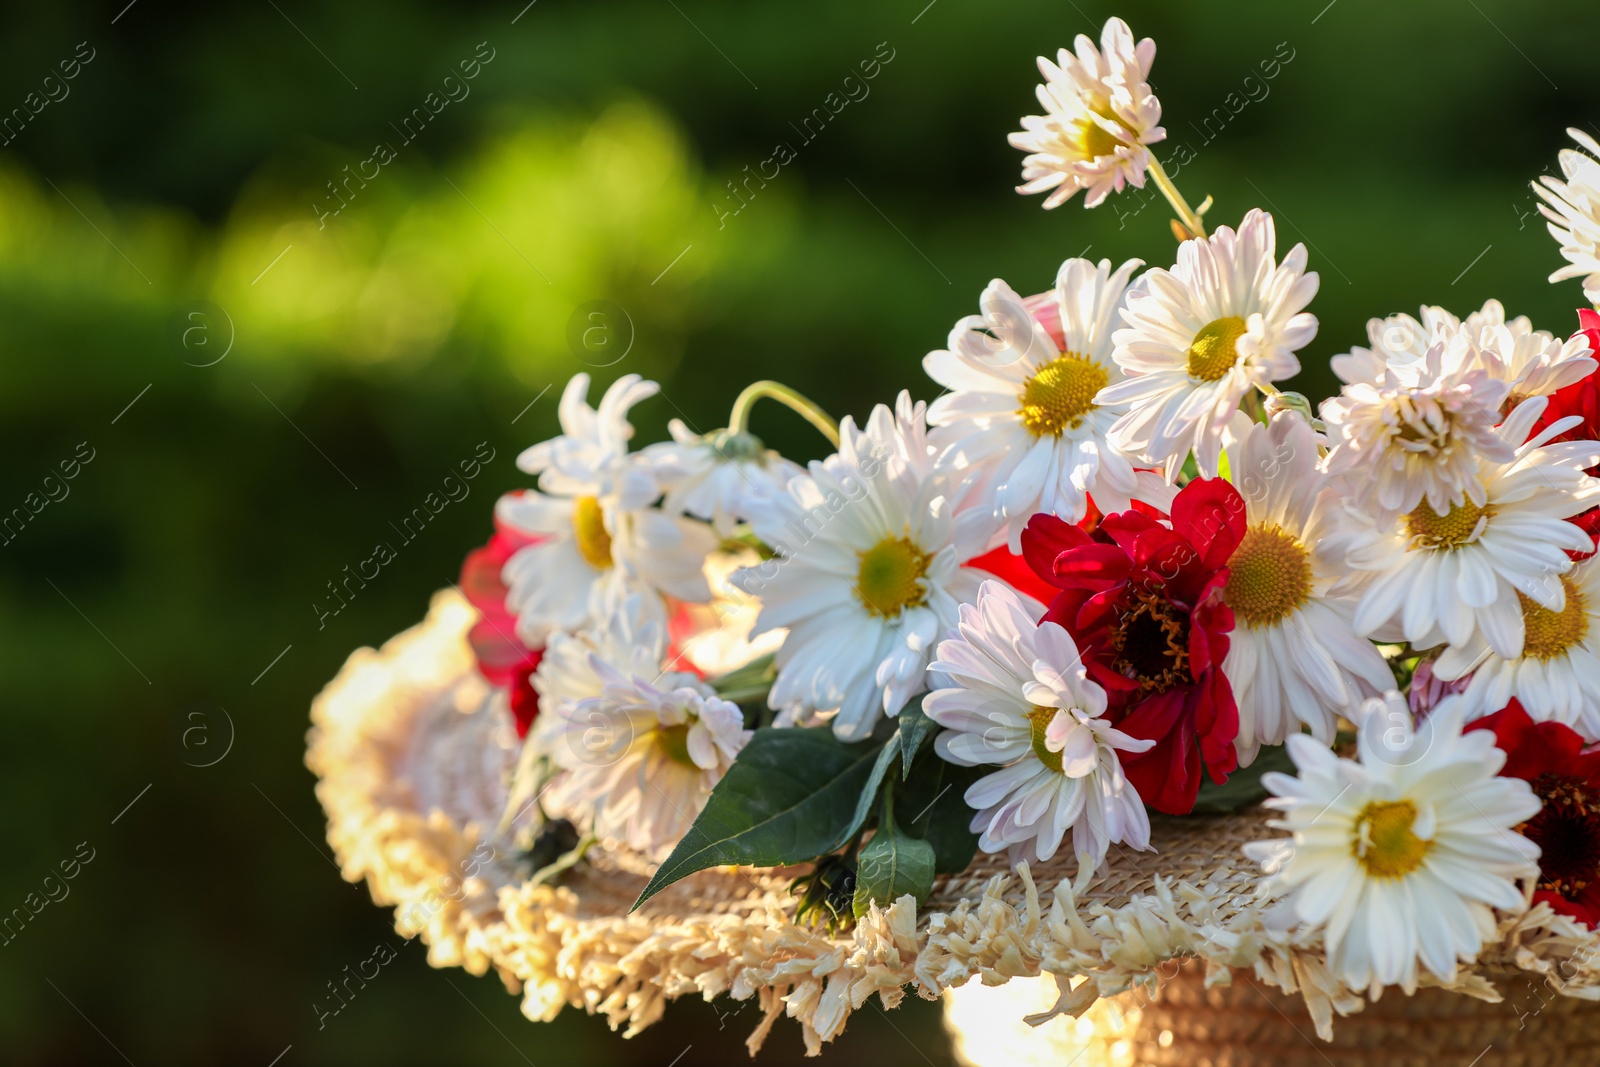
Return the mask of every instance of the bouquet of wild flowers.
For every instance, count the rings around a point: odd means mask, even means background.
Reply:
[[[1041,61],[1040,114],[1023,118],[1024,193],[1049,192],[1046,208],[1153,182],[1172,204],[1180,247],[1171,267],[1067,259],[1049,291],[1026,297],[996,279],[923,366],[941,394],[929,405],[908,396],[839,423],[787,386],[759,381],[736,397],[726,427],[701,435],[674,420],[670,440],[632,451],[629,411],[657,387],[627,374],[590,407],[588,375],[570,381],[560,403],[561,436],[529,448],[517,462],[538,484],[498,501],[495,538],[468,558],[461,585],[481,616],[470,634],[480,669],[520,739],[501,828],[520,834],[534,882],[574,869],[590,846],[642,855],[654,870],[638,901],[708,867],[795,868],[790,913],[834,936],[968,868],[980,851],[1036,865],[1067,857],[1080,895],[1116,855],[1151,849],[1151,813],[1198,818],[1265,802],[1278,816],[1247,850],[1273,927],[1320,949],[1333,989],[1453,983],[1507,919],[1542,905],[1587,929],[1600,917],[1600,590],[1594,535],[1600,524],[1600,315],[1585,308],[1570,339],[1537,329],[1492,300],[1463,318],[1435,306],[1370,322],[1367,342],[1332,360],[1343,389],[1317,406],[1274,385],[1299,373],[1319,281],[1302,244],[1280,254],[1273,216],[1256,208],[1215,228],[1178,193],[1150,150],[1164,135],[1148,77],[1155,49],[1113,18],[1101,39]],[[1600,146],[1576,129],[1558,179],[1536,186],[1567,265],[1550,279],[1584,278],[1587,299],[1600,302]],[[750,427],[762,399],[783,403],[826,435],[837,451],[804,468],[766,448]]]

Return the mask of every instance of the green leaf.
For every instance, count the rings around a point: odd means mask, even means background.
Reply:
[[[776,671],[773,656],[769,654],[758,658],[712,681],[713,687],[722,698],[734,703],[739,703],[766,696],[776,678]]]
[[[1275,770],[1293,775],[1297,771],[1284,746],[1262,747],[1254,762],[1248,767],[1234,772],[1225,784],[1220,785],[1207,778],[1201,785],[1192,813],[1204,815],[1228,814],[1257,804],[1268,796],[1268,791],[1261,783],[1261,776]]]
[[[841,834],[838,841],[827,852],[842,846],[854,836],[864,824],[875,803],[880,788],[888,768],[893,762],[899,750],[895,738],[890,738],[883,746],[859,795],[851,822]]]
[[[881,757],[882,745],[872,742],[846,744],[837,740],[828,726],[812,728],[759,728],[712,792],[703,811],[642,892],[634,909],[671,883],[697,871],[728,864],[768,867],[809,861],[834,850],[846,840],[861,794]]]
[[[776,557],[773,549],[757,537],[752,530],[747,527],[728,538],[724,539],[720,547],[722,551],[735,551],[745,548],[753,549],[763,561]]]
[[[880,821],[877,833],[859,853],[853,910],[856,917],[863,917],[872,901],[885,908],[906,893],[912,894],[920,905],[931,891],[935,875],[935,857],[932,845],[901,831],[890,816]]]
[[[899,750],[902,755],[902,780],[908,779],[915,759],[927,738],[937,729],[937,725],[924,712],[918,700],[903,707],[897,717],[898,726],[897,737]]]
[[[935,851],[935,871],[940,874],[958,873],[969,865],[977,849],[978,835],[969,829],[975,811],[965,802],[964,794],[973,783],[995,769],[991,767],[962,767],[930,755],[919,762],[917,773],[904,784],[896,801],[905,831],[928,842]]]

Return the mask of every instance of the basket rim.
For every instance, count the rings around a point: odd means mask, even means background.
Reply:
[[[475,671],[466,635],[477,614],[458,592],[436,592],[426,619],[374,649],[357,649],[313,702],[306,760],[328,819],[328,838],[346,881],[366,881],[376,904],[395,907],[397,932],[425,939],[430,965],[499,973],[531,1020],[547,1021],[569,1004],[603,1016],[631,1037],[660,1017],[667,1000],[690,993],[758,1000],[765,1016],[747,1044],[754,1053],[780,1013],[799,1019],[813,1055],[875,993],[886,1009],[898,1005],[908,987],[927,1000],[976,978],[987,985],[1048,973],[1062,992],[1050,1013],[1079,1015],[1100,998],[1151,986],[1171,960],[1203,963],[1208,983],[1228,982],[1234,969],[1248,969],[1257,981],[1304,997],[1319,1036],[1331,1040],[1333,1016],[1358,1012],[1368,1001],[1329,972],[1317,933],[1278,929],[1237,844],[1266,832],[1264,812],[1153,821],[1153,842],[1165,847],[1164,861],[1114,855],[1106,872],[1080,894],[1063,864],[1006,867],[1003,857],[978,857],[967,871],[943,878],[920,915],[911,896],[869,911],[848,935],[833,937],[791,921],[783,873],[741,868],[710,869],[669,887],[636,913],[627,910],[648,869],[641,857],[602,850],[562,886],[529,885],[487,818],[425,801],[440,730],[470,731],[465,744],[506,745],[507,715],[494,715],[493,692]],[[1502,919],[1477,962],[1446,983],[1424,972],[1421,983],[1496,1002],[1495,974],[1526,973],[1566,996],[1600,1001],[1600,936],[1541,903]]]

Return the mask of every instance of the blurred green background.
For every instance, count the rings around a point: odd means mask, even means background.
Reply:
[[[1600,133],[1600,11],[1591,0],[1235,0],[1200,4],[927,0],[810,3],[622,2],[159,4],[12,5],[0,47],[0,109],[16,108],[0,152],[0,511],[64,490],[0,548],[1,912],[10,912],[85,841],[94,860],[0,952],[0,1059],[7,1063],[262,1064],[277,1063],[720,1064],[740,1059],[755,1007],[680,1002],[647,1037],[627,1043],[576,1010],[545,1027],[527,1023],[497,981],[429,970],[415,944],[320,1032],[312,1004],[332,978],[394,936],[387,915],[334,873],[303,755],[308,702],[350,651],[410,625],[488,530],[493,495],[526,483],[511,461],[520,448],[552,434],[561,382],[587,368],[602,383],[631,370],[662,381],[665,393],[638,411],[642,442],[658,438],[670,416],[711,430],[743,383],[770,375],[858,418],[902,388],[932,397],[918,364],[995,275],[1037,293],[1067,255],[1170,261],[1174,246],[1161,204],[1126,195],[1091,213],[1075,201],[1049,214],[1014,193],[1021,157],[1004,138],[1034,106],[1035,59],[1117,12],[1160,45],[1154,77],[1170,139],[1196,152],[1176,178],[1192,200],[1215,195],[1214,225],[1261,204],[1277,213],[1282,248],[1304,239],[1323,281],[1302,390],[1328,392],[1327,357],[1363,340],[1366,318],[1439,302],[1462,314],[1492,295],[1562,334],[1574,327],[1579,286],[1543,281],[1560,262],[1527,189],[1577,124]],[[464,505],[451,507],[320,631],[311,603],[484,440],[498,451]],[[937,1007],[912,1000],[892,1017],[866,1006],[829,1053],[837,1063],[949,1063]],[[807,427],[773,408],[754,427],[797,459],[820,453]],[[799,1061],[799,1031],[786,1021],[771,1036],[763,1063]],[[797,155],[767,184],[742,183],[782,141]],[[857,95],[807,141],[797,127],[849,89]],[[70,483],[45,483],[61,461],[93,453]],[[877,57],[866,95],[844,80]]]

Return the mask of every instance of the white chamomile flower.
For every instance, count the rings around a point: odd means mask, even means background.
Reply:
[[[1526,636],[1520,657],[1498,657],[1481,637],[1443,650],[1433,668],[1434,675],[1449,682],[1470,679],[1461,694],[1469,719],[1496,712],[1516,698],[1535,721],[1557,721],[1575,729],[1589,742],[1600,740],[1600,565],[1590,558],[1559,579],[1565,593],[1565,606],[1554,612],[1519,594]]]
[[[556,714],[546,746],[561,772],[542,795],[546,810],[590,830],[603,842],[619,843],[655,859],[663,858],[691,826],[713,789],[749,738],[739,707],[718,697],[704,683],[690,682],[670,688],[619,672],[594,655],[590,664],[602,684],[600,693],[569,706]]]
[[[1368,321],[1372,349],[1357,348],[1330,361],[1335,371],[1345,382],[1373,382],[1382,376],[1385,364],[1398,368],[1424,363],[1433,345],[1444,344],[1442,365],[1483,369],[1491,379],[1507,383],[1510,397],[1503,403],[1506,410],[1530,396],[1550,394],[1589,375],[1596,367],[1587,339],[1581,332],[1565,340],[1533,327],[1526,315],[1507,319],[1503,304],[1493,298],[1461,320],[1440,306],[1423,306],[1420,320],[1406,313]]]
[[[595,590],[602,602],[591,606],[594,622],[576,631],[553,631],[546,643],[544,653],[530,680],[540,698],[541,716],[536,725],[547,722],[550,716],[583,700],[600,695],[604,684],[593,664],[598,661],[623,674],[660,680],[667,647],[666,632],[658,619],[645,609],[646,597],[638,593],[624,595],[614,587]],[[667,685],[668,689],[679,683],[675,674]]]
[[[710,595],[701,569],[705,558],[718,542],[706,525],[665,514],[651,505],[660,492],[648,463],[626,449],[634,431],[626,418],[631,405],[655,393],[657,386],[628,374],[609,387],[597,411],[586,403],[588,375],[578,374],[565,389],[559,411],[563,435],[530,448],[517,458],[520,469],[539,475],[539,490],[508,494],[497,503],[497,519],[537,539],[511,556],[503,571],[508,608],[518,615],[518,636],[535,646],[555,629],[578,629],[590,620],[595,595],[604,601],[613,593],[644,592],[646,612],[665,623],[662,593],[690,602],[704,602]]]
[[[945,729],[935,741],[937,754],[962,766],[998,765],[1002,768],[975,782],[965,793],[966,802],[978,811],[971,825],[984,852],[1010,851],[1011,859],[1044,862],[1055,855],[1068,831],[1081,875],[1099,869],[1111,844],[1149,849],[1149,821],[1140,797],[1123,773],[1117,751],[1144,752],[1155,744],[1123,734],[1105,719],[1106,692],[1088,677],[1070,634],[1054,622],[1035,623],[1036,613],[1002,583],[986,581],[975,605],[961,605],[957,634],[941,643],[932,667],[953,685],[927,694],[922,704],[928,716]]]
[[[1547,396],[1590,375],[1598,366],[1586,335],[1580,331],[1564,339],[1542,330],[1535,330],[1526,315],[1507,320],[1503,304],[1490,298],[1479,311],[1469,314],[1462,325],[1480,365],[1493,377],[1507,383],[1511,390],[1506,405],[1512,408],[1529,396]]]
[[[540,489],[547,494],[570,497],[589,495],[614,499],[618,506],[629,510],[650,503],[660,493],[648,465],[637,462],[628,452],[634,429],[628,419],[630,408],[659,392],[659,385],[632,374],[621,376],[606,391],[597,410],[586,403],[590,379],[586,373],[578,373],[566,385],[557,411],[563,434],[527,448],[517,459],[518,468],[539,476]]]
[[[924,686],[924,670],[936,641],[955,623],[957,604],[972,601],[985,573],[963,564],[984,552],[990,531],[989,516],[975,511],[953,514],[950,482],[936,467],[924,425],[925,407],[901,393],[894,414],[879,404],[862,430],[848,417],[840,424],[840,452],[811,466],[751,521],[756,535],[777,552],[777,557],[736,573],[733,583],[762,601],[754,636],[779,626],[790,630],[775,658],[778,672],[769,700],[788,722],[806,722],[829,714],[838,737],[852,741],[868,735],[881,713],[893,716]]]
[[[1209,237],[1184,241],[1172,270],[1152,269],[1143,276],[1143,291],[1130,292],[1122,315],[1126,326],[1114,333],[1114,359],[1128,377],[1105,388],[1097,402],[1129,407],[1115,425],[1110,438],[1121,447],[1166,467],[1169,481],[1174,479],[1192,449],[1202,477],[1215,477],[1225,428],[1245,425],[1238,405],[1250,389],[1298,374],[1301,365],[1294,353],[1316,336],[1317,320],[1305,310],[1320,284],[1316,272],[1307,273],[1305,245],[1296,244],[1279,265],[1276,260],[1276,233],[1272,216],[1255,208],[1246,214],[1237,232],[1223,225]]]
[[[1135,470],[1131,458],[1106,440],[1119,411],[1095,404],[1097,393],[1123,376],[1111,357],[1111,338],[1131,275],[1141,263],[1132,259],[1113,271],[1109,260],[1068,259],[1058,273],[1050,321],[1056,324],[1063,348],[1018,295],[1002,281],[992,281],[981,296],[982,314],[961,319],[950,334],[948,350],[932,351],[922,363],[929,376],[947,390],[929,407],[930,438],[940,450],[940,463],[971,483],[965,498],[987,506],[1013,553],[1020,551],[1020,534],[1032,515],[1046,511],[1074,524],[1085,516],[1090,496],[1104,514],[1128,509],[1135,495],[1160,507],[1170,496],[1160,476]]]
[[[1332,357],[1329,365],[1344,382],[1371,380],[1380,376],[1387,365],[1398,367],[1421,363],[1435,344],[1461,336],[1460,321],[1444,309],[1436,306],[1422,306],[1419,319],[1407,313],[1398,313],[1383,319],[1369,319],[1367,325],[1370,348],[1355,346],[1350,352]]]
[[[1255,424],[1230,453],[1231,479],[1245,503],[1245,533],[1230,558],[1223,598],[1234,613],[1235,625],[1222,669],[1231,683],[1239,714],[1238,748],[1241,766],[1253,762],[1261,744],[1279,744],[1303,725],[1324,745],[1333,743],[1338,715],[1351,716],[1364,700],[1393,687],[1393,674],[1373,645],[1355,632],[1352,621],[1355,600],[1335,590],[1347,572],[1325,541],[1336,502],[1319,467],[1318,437],[1301,415],[1284,411],[1266,426]]]
[[[648,446],[642,453],[653,465],[656,476],[666,491],[663,508],[670,515],[686,514],[709,522],[723,538],[731,534],[737,522],[747,519],[762,502],[783,491],[789,480],[804,470],[767,447],[754,435],[721,429],[706,437],[693,432],[680,420],[674,419],[668,424],[673,440]]]
[[[1538,811],[1541,804],[1525,781],[1495,775],[1506,761],[1490,730],[1463,733],[1460,698],[1446,698],[1415,733],[1404,700],[1392,691],[1387,698],[1370,700],[1359,734],[1359,761],[1342,759],[1311,737],[1296,734],[1287,740],[1299,777],[1269,772],[1261,782],[1275,796],[1264,803],[1283,814],[1268,825],[1290,832],[1290,838],[1246,844],[1245,854],[1264,865],[1269,892],[1283,894],[1286,917],[1323,930],[1329,970],[1347,986],[1377,998],[1383,986],[1398,985],[1408,994],[1415,993],[1420,966],[1444,982],[1455,981],[1459,962],[1472,962],[1496,929],[1496,911],[1517,914],[1527,906],[1517,879],[1537,877],[1539,848],[1514,829]]]
[[[1043,206],[1052,209],[1086,189],[1085,207],[1095,207],[1113,190],[1121,191],[1127,182],[1142,188],[1151,158],[1149,146],[1166,138],[1160,123],[1161,108],[1147,81],[1156,48],[1149,37],[1135,44],[1131,29],[1118,17],[1105,23],[1099,50],[1088,36],[1080,34],[1075,40],[1076,54],[1060,48],[1056,64],[1041,56],[1037,62],[1046,82],[1036,88],[1045,115],[1023,117],[1023,130],[1009,135],[1011,145],[1025,152],[1021,194],[1051,191]]]
[[[1566,182],[1546,175],[1533,187],[1546,203],[1538,205],[1548,221],[1548,230],[1561,245],[1561,252],[1569,264],[1549,276],[1552,283],[1572,278],[1583,278],[1584,293],[1591,303],[1600,306],[1600,144],[1583,131],[1573,128],[1566,131],[1584,151],[1563,148],[1558,157]]]
[[[1483,502],[1464,501],[1441,512],[1423,501],[1394,521],[1346,499],[1340,511],[1338,542],[1354,579],[1362,586],[1354,619],[1357,632],[1386,640],[1403,638],[1419,649],[1439,644],[1465,645],[1478,632],[1498,655],[1517,659],[1524,649],[1523,596],[1557,614],[1565,609],[1565,586],[1559,579],[1574,566],[1567,552],[1591,552],[1594,540],[1567,519],[1600,503],[1600,482],[1583,472],[1600,461],[1600,446],[1593,442],[1547,443],[1579,421],[1575,417],[1559,420],[1530,439],[1529,434],[1549,401],[1537,396],[1520,404],[1496,432],[1514,453],[1507,463],[1480,460],[1477,473]]]
[[[1335,445],[1327,460],[1328,471],[1346,477],[1353,498],[1374,505],[1389,516],[1409,511],[1423,502],[1441,514],[1464,502],[1482,506],[1485,492],[1478,478],[1479,461],[1507,463],[1513,446],[1496,430],[1511,386],[1468,361],[1460,350],[1465,341],[1434,340],[1421,359],[1408,362],[1379,362],[1363,349],[1332,361],[1334,370],[1346,383],[1340,394],[1322,403],[1321,415]]]

